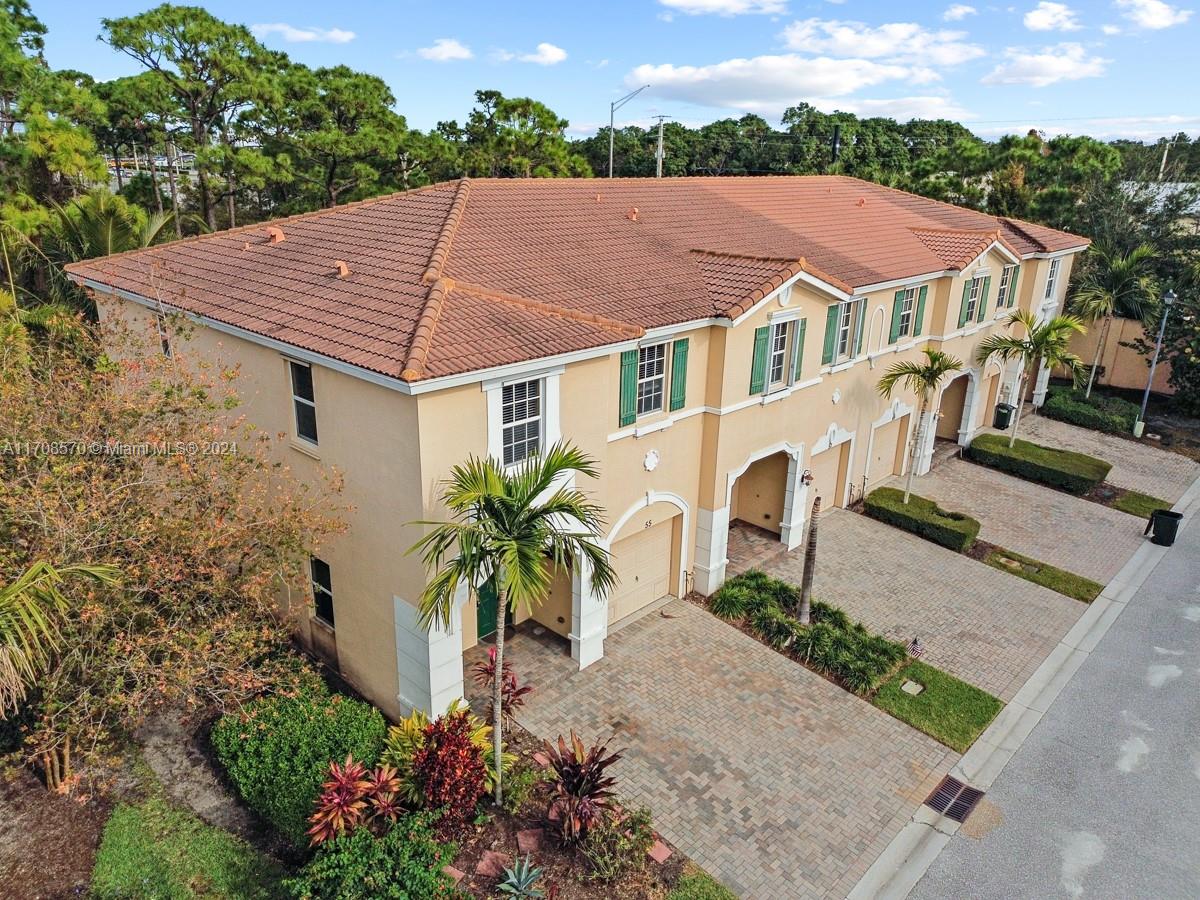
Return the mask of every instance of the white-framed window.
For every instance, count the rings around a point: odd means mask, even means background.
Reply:
[[[640,347],[638,353],[638,370],[637,375],[636,412],[638,416],[660,411],[664,409],[665,396],[667,343],[661,343]]]
[[[1044,300],[1049,301],[1055,298],[1061,262],[1061,258],[1057,257],[1050,260],[1048,269]]]
[[[901,301],[901,308],[898,332],[898,337],[906,337],[912,334],[918,288],[906,288]]]
[[[506,466],[521,462],[538,454],[542,450],[543,426],[543,390],[541,378],[504,385],[501,390],[502,448],[503,462]]]
[[[311,367],[306,364],[292,360],[288,360],[292,391],[296,436],[301,439],[314,445],[318,443],[315,401]]]
[[[865,300],[864,298],[858,298],[848,301],[844,301],[839,304],[838,328],[835,349],[835,363],[853,357],[858,341],[858,330],[860,326],[860,309]]]
[[[786,384],[788,379],[788,355],[789,336],[792,325],[791,321],[774,322],[771,327],[768,361],[768,388]]]
[[[314,602],[314,617],[330,628],[334,627],[333,595],[330,568],[326,562],[315,557],[310,557],[310,567],[312,587]]]
[[[998,314],[1012,304],[1015,298],[1011,296],[1012,284],[1017,268],[1017,265],[1005,265],[1002,270],[998,291],[996,309]]]
[[[984,277],[977,276],[972,279],[968,296],[965,317],[968,323],[974,321],[976,317],[984,283]]]
[[[164,357],[170,358],[172,354],[169,333],[167,327],[166,316],[161,312],[155,312],[155,322],[157,335],[160,345],[161,352]]]

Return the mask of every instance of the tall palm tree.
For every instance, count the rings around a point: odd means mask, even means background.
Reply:
[[[811,620],[811,605],[812,591],[815,573],[816,557],[818,542],[818,523],[821,507],[821,498],[819,494],[814,500],[811,511],[802,573],[801,588],[799,602],[798,619],[801,624],[808,625]]]
[[[1093,323],[1102,319],[1103,323],[1087,383],[1086,396],[1090,397],[1101,355],[1114,315],[1143,319],[1155,301],[1155,289],[1152,268],[1156,251],[1148,245],[1143,244],[1126,253],[1107,247],[1094,248],[1089,255],[1089,264],[1081,279],[1072,301],[1071,308],[1082,320]]]
[[[1080,319],[1072,315],[1058,315],[1040,322],[1032,312],[1017,309],[1006,318],[1008,326],[1019,325],[1024,328],[1025,336],[994,334],[984,339],[977,348],[977,360],[981,365],[994,358],[1006,363],[1016,359],[1020,366],[1015,404],[1016,409],[1009,446],[1014,446],[1017,435],[1027,380],[1040,364],[1068,369],[1076,386],[1081,381],[1083,365],[1079,357],[1069,351],[1070,340],[1077,333],[1086,333],[1086,329]]]
[[[934,393],[948,374],[959,371],[963,368],[963,362],[956,357],[931,348],[925,348],[922,352],[925,357],[924,361],[914,360],[895,363],[885,373],[876,386],[882,397],[890,399],[898,383],[916,393],[919,399],[917,426],[909,448],[909,463],[906,478],[903,502],[907,504],[910,498],[918,450],[925,439],[927,413]]]
[[[115,570],[108,566],[71,565],[57,569],[42,560],[33,564],[11,583],[0,587],[0,718],[16,707],[26,694],[29,685],[45,668],[53,651],[57,648],[61,617],[67,610],[68,602],[62,590],[63,582],[70,578],[82,577],[109,584],[115,580]]]
[[[472,457],[453,468],[439,497],[451,514],[451,522],[414,522],[435,527],[409,550],[419,552],[427,569],[433,573],[419,603],[422,625],[448,627],[460,583],[473,592],[490,579],[497,593],[495,672],[502,672],[506,611],[531,612],[548,597],[554,570],[582,563],[590,574],[592,589],[603,598],[615,587],[616,577],[607,552],[595,540],[603,524],[602,509],[589,501],[583,491],[562,486],[572,473],[597,477],[597,462],[569,444],[560,442],[513,470],[492,458]],[[496,805],[502,803],[502,678],[496,677],[493,684],[492,703]]]

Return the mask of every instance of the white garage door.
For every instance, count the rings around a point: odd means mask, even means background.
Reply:
[[[609,624],[616,622],[671,592],[671,555],[674,518],[659,523],[634,535],[617,541],[612,548],[612,561],[619,581],[609,599]]]
[[[869,488],[887,479],[899,471],[898,461],[903,462],[903,454],[900,442],[906,434],[908,417],[906,416],[875,429],[872,450],[872,457],[869,464]]]

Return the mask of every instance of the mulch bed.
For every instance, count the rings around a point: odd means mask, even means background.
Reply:
[[[550,831],[542,831],[538,848],[532,852],[532,863],[543,870],[542,887],[549,897],[565,900],[655,899],[665,897],[675,886],[688,862],[685,855],[660,838],[671,851],[670,857],[661,863],[648,859],[643,870],[629,875],[616,882],[588,881],[583,876],[588,870],[586,859],[578,851],[559,848]],[[454,868],[465,874],[458,886],[475,897],[493,897],[500,878],[496,875],[477,871],[486,854],[498,854],[505,859],[502,865],[511,865],[526,854],[518,847],[518,833],[543,829],[549,798],[549,787],[543,783],[537,787],[521,810],[515,815],[505,812],[493,813],[488,821],[457,840],[459,851],[453,863]],[[513,725],[505,731],[506,748],[528,761],[542,746],[541,742],[519,726]]]
[[[23,768],[8,773],[0,784],[0,807],[4,812],[0,822],[0,894],[14,900],[45,900],[86,895],[89,888],[94,860],[104,826],[112,809],[112,800],[99,797],[82,798],[63,796],[47,790],[34,774]]]

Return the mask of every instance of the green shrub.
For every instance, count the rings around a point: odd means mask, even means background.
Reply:
[[[377,709],[365,703],[308,685],[292,696],[272,695],[253,701],[243,713],[226,713],[212,731],[212,744],[221,763],[243,800],[297,846],[307,846],[308,820],[331,761],[342,761],[349,754],[368,767],[379,760],[387,728],[384,718]]]
[[[379,838],[364,828],[324,844],[296,877],[285,882],[290,895],[301,900],[421,900],[461,897],[451,879],[441,870],[453,860],[453,846],[440,844],[434,837],[427,815],[404,817]]]
[[[793,586],[773,578],[758,570],[752,569],[727,581],[709,600],[710,609],[717,615],[727,619],[737,619],[758,613],[769,607],[787,609],[798,603],[798,592]]]
[[[649,851],[656,840],[649,809],[638,808],[627,812],[622,819],[612,815],[604,816],[600,822],[589,831],[581,847],[583,855],[588,860],[590,878],[601,881],[613,881],[629,873],[643,868]]]
[[[1081,496],[1104,481],[1111,469],[1111,463],[1080,453],[1042,446],[1023,440],[1017,440],[1012,448],[1008,447],[1009,437],[997,434],[985,434],[976,438],[969,447],[970,457],[980,463],[1030,480],[1037,481]]]
[[[248,899],[278,897],[280,873],[274,864],[234,836],[210,825],[156,797],[137,805],[119,804],[105,825],[92,876],[92,896],[99,898],[153,897],[162,900],[186,900],[203,896],[244,898]]]
[[[975,519],[964,514],[943,510],[934,501],[911,494],[907,505],[903,501],[903,491],[895,488],[883,487],[875,490],[865,498],[864,507],[867,515],[910,532],[958,552],[965,552],[974,544],[980,529],[980,523]]]
[[[1040,412],[1048,417],[1091,429],[1112,433],[1130,434],[1141,409],[1138,405],[1126,400],[1094,394],[1088,399],[1082,391],[1060,386],[1050,388]]]

